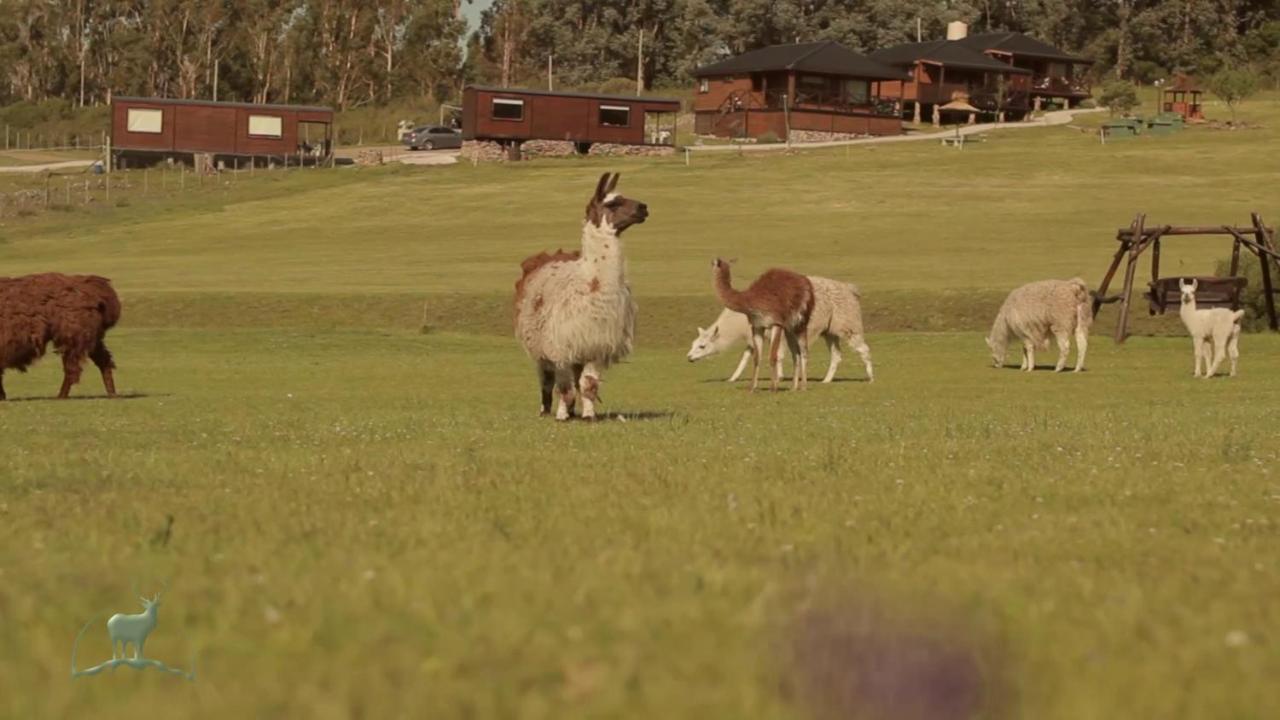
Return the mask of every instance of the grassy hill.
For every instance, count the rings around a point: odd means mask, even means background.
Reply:
[[[1153,223],[1244,223],[1253,209],[1280,223],[1272,160],[1280,148],[1280,104],[1247,104],[1254,131],[1197,130],[1106,145],[1069,127],[1001,133],[959,152],[927,143],[782,154],[641,160],[541,161],[514,166],[354,169],[244,177],[216,192],[132,201],[128,206],[16,219],[0,224],[0,273],[53,270],[109,275],[125,300],[124,321],[109,337],[127,400],[50,402],[61,376],[56,358],[4,379],[12,401],[0,413],[0,717],[211,717],[929,717],[933,703],[974,711],[942,717],[1268,717],[1276,715],[1277,529],[1275,335],[1245,336],[1239,378],[1197,381],[1174,316],[1152,322],[1138,305],[1141,335],[1118,347],[1105,336],[1115,308],[1104,309],[1082,375],[994,370],[980,336],[1006,291],[1028,280],[1079,275],[1096,284],[1115,248],[1114,232],[1142,210]],[[576,243],[584,204],[602,171],[621,170],[621,191],[650,204],[652,220],[626,234],[631,280],[641,307],[638,353],[605,376],[606,423],[557,425],[537,418],[534,372],[510,335],[509,295],[523,256]],[[836,384],[757,396],[723,383],[735,358],[690,365],[682,357],[695,328],[715,318],[708,263],[716,255],[735,258],[740,282],[774,264],[860,283],[878,376],[872,385],[850,361]],[[76,632],[93,619],[79,646],[79,668],[109,657],[103,614],[139,611],[132,598],[165,582],[169,585],[146,656],[198,670],[195,682],[125,669],[70,681],[66,665]],[[1166,242],[1165,273],[1207,273],[1230,249],[1224,241]],[[90,367],[76,396],[101,394]]]

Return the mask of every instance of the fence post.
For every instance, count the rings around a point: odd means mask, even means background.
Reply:
[[[47,169],[44,173],[44,209],[48,210],[50,206],[50,188],[51,174]]]
[[[65,178],[65,203],[68,209],[70,208],[71,204],[71,181],[69,177]]]
[[[109,173],[104,175],[104,179],[106,184],[106,203],[109,207],[111,202],[111,174]]]
[[[87,206],[89,202],[90,195],[89,194],[89,180],[86,178],[84,182],[83,191],[83,204]]]

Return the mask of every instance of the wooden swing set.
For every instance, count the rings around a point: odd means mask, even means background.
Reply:
[[[1176,309],[1180,306],[1180,277],[1159,277],[1159,265],[1162,239],[1169,236],[1224,235],[1234,238],[1229,275],[1225,277],[1195,277],[1199,285],[1196,298],[1198,307],[1221,307],[1239,309],[1247,278],[1239,275],[1241,248],[1249,250],[1260,262],[1265,304],[1271,330],[1280,330],[1276,311],[1271,266],[1274,261],[1280,270],[1280,252],[1274,243],[1274,229],[1265,226],[1258,213],[1251,213],[1252,227],[1217,226],[1191,227],[1169,226],[1147,227],[1145,214],[1138,214],[1130,227],[1118,230],[1116,238],[1120,244],[1093,300],[1092,310],[1095,319],[1102,304],[1121,302],[1114,338],[1120,344],[1127,338],[1128,322],[1135,275],[1139,259],[1146,250],[1152,249],[1151,278],[1146,295],[1151,315],[1162,314],[1171,306]],[[1121,294],[1107,297],[1107,291],[1122,261],[1128,256]]]

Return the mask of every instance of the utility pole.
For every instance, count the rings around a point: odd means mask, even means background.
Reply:
[[[644,55],[644,31],[643,26],[640,26],[638,35],[637,78],[636,95],[641,95],[644,89],[644,75],[643,71]]]
[[[922,19],[918,15],[917,20],[917,42],[922,42]]]
[[[547,83],[548,91],[554,91],[553,82],[553,54],[549,54],[547,60]]]

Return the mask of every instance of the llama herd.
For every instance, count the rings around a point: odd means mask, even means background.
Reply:
[[[557,420],[574,417],[577,400],[581,398],[583,419],[594,418],[603,369],[631,353],[637,308],[627,282],[622,232],[648,218],[647,206],[616,193],[618,174],[603,174],[586,208],[581,251],[542,253],[525,259],[515,290],[515,334],[536,365],[541,387],[540,415],[551,414],[553,395],[558,395]],[[729,381],[736,381],[752,361],[752,391],[758,388],[760,363],[767,339],[770,347],[771,389],[778,389],[782,373],[780,342],[784,338],[793,360],[792,389],[807,387],[809,344],[820,336],[827,342],[831,358],[823,383],[831,382],[841,361],[842,341],[861,355],[869,382],[875,378],[869,348],[865,340],[861,315],[861,295],[856,285],[777,268],[767,270],[744,290],[733,288],[729,262],[718,258],[712,261],[713,289],[725,309],[710,327],[701,328],[686,357],[692,363],[746,343],[747,347]],[[1047,348],[1052,337],[1059,349],[1055,372],[1065,369],[1073,336],[1078,346],[1074,371],[1083,371],[1093,316],[1093,295],[1082,279],[1037,281],[1014,290],[1003,303],[986,340],[995,367],[1003,367],[1010,342],[1022,343],[1021,371],[1035,370],[1035,349]],[[1226,355],[1230,358],[1230,375],[1236,375],[1242,311],[1195,308],[1196,282],[1182,285],[1181,317],[1194,341],[1195,377],[1213,377]]]
[[[583,419],[595,418],[603,371],[632,351],[637,307],[627,281],[623,233],[648,218],[647,205],[617,193],[618,174],[603,174],[586,207],[580,251],[544,252],[526,259],[515,287],[515,335],[535,363],[540,384],[540,414],[548,415],[558,395],[557,420],[573,418],[580,400]],[[729,381],[736,381],[753,361],[752,390],[757,390],[766,340],[770,347],[771,388],[777,390],[782,374],[781,343],[784,339],[794,362],[792,389],[807,387],[809,345],[820,336],[829,345],[830,361],[823,383],[831,383],[842,359],[841,344],[846,343],[861,356],[869,382],[875,378],[869,348],[864,337],[859,289],[854,284],[777,269],[768,270],[742,291],[733,287],[729,262],[718,258],[712,262],[713,289],[725,309],[709,328],[700,328],[686,359],[694,362],[746,343],[747,347]],[[64,376],[58,397],[67,399],[87,357],[99,368],[108,397],[115,397],[114,360],[103,339],[121,317],[121,303],[109,280],[98,276],[46,273],[0,280],[0,402],[6,398],[2,376],[6,369],[24,371],[53,345],[62,358]],[[1065,368],[1073,335],[1077,343],[1076,372],[1084,368],[1094,298],[1082,279],[1036,281],[1013,291],[1002,305],[986,341],[996,367],[1003,367],[1010,342],[1022,343],[1022,371],[1035,369],[1035,351],[1055,339],[1059,350],[1055,372]],[[1228,358],[1231,376],[1236,376],[1243,311],[1196,308],[1197,281],[1182,282],[1180,316],[1193,340],[1194,376],[1210,378]]]

